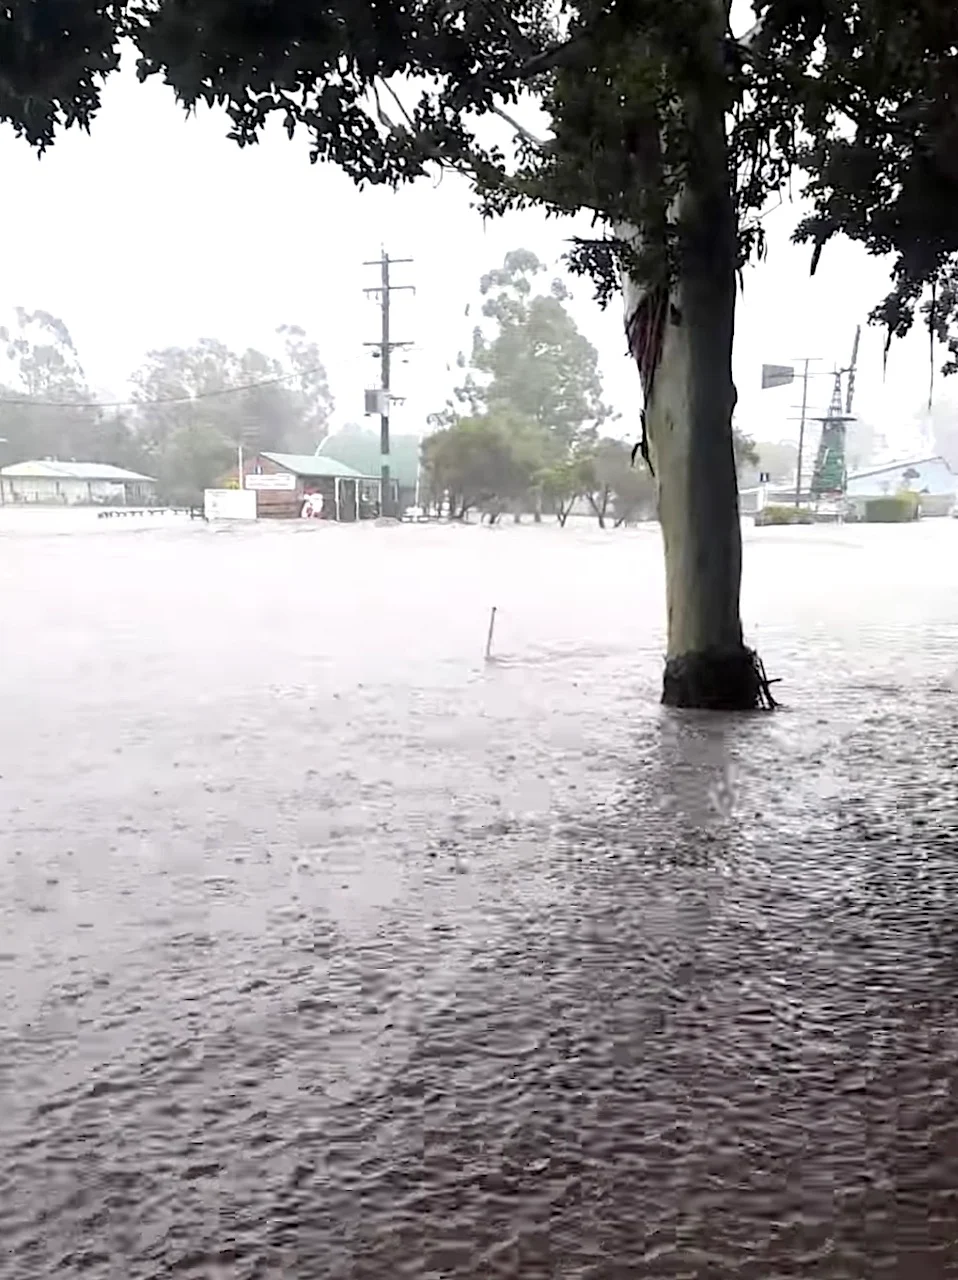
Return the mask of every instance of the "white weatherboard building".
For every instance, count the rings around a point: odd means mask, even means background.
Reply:
[[[869,468],[848,476],[846,494],[849,503],[862,509],[868,500],[908,492],[920,495],[922,515],[951,515],[958,492],[958,478],[945,459],[937,455],[927,458],[890,463]]]
[[[68,462],[46,459],[13,464],[0,470],[0,501],[7,504],[146,506],[156,502],[156,481],[152,478],[108,464]]]

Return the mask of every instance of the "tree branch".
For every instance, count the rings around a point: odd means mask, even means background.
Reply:
[[[549,149],[549,142],[538,137],[522,125],[512,116],[501,107],[493,106],[491,109],[493,113],[505,121],[523,138],[531,145],[542,151]]]
[[[548,71],[571,66],[574,61],[574,55],[582,45],[586,44],[589,37],[588,33],[583,33],[541,52],[528,60],[519,68],[517,75],[518,79],[529,80]]]
[[[593,33],[593,27],[543,50],[537,50],[534,42],[524,34],[505,6],[494,0],[483,0],[483,7],[500,24],[500,28],[512,47],[512,53],[523,62],[516,72],[517,79],[528,80],[552,70],[571,65],[573,54],[590,39]]]

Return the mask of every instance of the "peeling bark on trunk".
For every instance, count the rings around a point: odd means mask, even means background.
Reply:
[[[736,396],[731,366],[736,290],[736,228],[721,110],[689,112],[699,160],[676,211],[689,235],[678,281],[670,288],[650,289],[632,280],[624,281],[626,332],[644,384],[646,445],[656,480],[666,566],[668,632],[662,702],[674,706],[727,710],[754,709],[761,705],[763,682],[755,654],[744,645],[740,618],[741,534],[731,423]],[[625,231],[637,244],[638,231]]]

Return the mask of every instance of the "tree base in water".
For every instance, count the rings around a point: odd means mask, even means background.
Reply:
[[[743,711],[773,708],[777,705],[772,695],[762,662],[756,652],[744,646],[732,651],[705,650],[667,659],[664,676],[662,703],[670,707],[724,711]]]

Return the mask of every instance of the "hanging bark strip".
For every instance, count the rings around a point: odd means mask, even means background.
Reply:
[[[667,286],[661,285],[647,291],[626,322],[626,334],[630,351],[637,364],[646,402],[651,398],[654,380],[661,359],[665,326],[668,310],[669,292]]]
[[[666,286],[659,286],[646,292],[637,306],[626,320],[625,328],[629,350],[637,364],[646,407],[650,403],[655,375],[661,361],[665,328],[669,304],[669,292]],[[650,456],[646,412],[644,407],[641,413],[641,439],[632,451],[632,465],[638,452],[654,479],[655,472]]]

